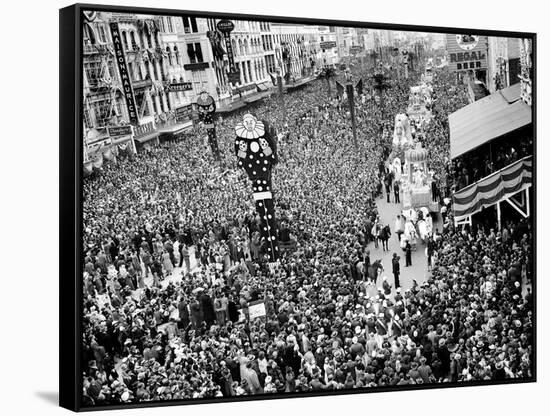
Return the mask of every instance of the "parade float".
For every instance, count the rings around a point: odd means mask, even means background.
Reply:
[[[432,201],[432,195],[431,190],[433,178],[427,164],[428,154],[421,144],[413,139],[411,123],[406,114],[396,114],[392,146],[392,151],[386,163],[388,170],[393,173],[394,180],[400,184],[402,209],[401,213],[404,220],[404,232],[401,238],[401,245],[403,249],[408,241],[414,251],[419,237],[424,243],[432,232],[432,220],[430,212],[438,212],[438,203]]]
[[[434,66],[433,62],[433,58],[429,58],[427,63],[426,64],[425,71],[423,75],[422,73],[421,79],[422,83],[429,84],[433,83],[433,70]]]
[[[428,169],[427,162],[427,150],[422,147],[418,142],[415,147],[408,149],[405,153],[405,162],[403,168],[403,173],[401,177],[401,186],[403,193],[403,210],[412,209],[417,210],[424,207],[433,212],[438,212],[438,206],[437,202],[432,201],[431,186],[433,178]]]
[[[416,123],[423,122],[428,122],[431,118],[431,110],[430,110],[432,102],[431,96],[432,90],[431,86],[426,83],[419,85],[410,87],[409,104],[407,110],[407,114],[411,120]]]

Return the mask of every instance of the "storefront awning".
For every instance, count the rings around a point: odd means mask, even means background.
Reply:
[[[140,143],[144,143],[149,141],[158,137],[159,133],[159,132],[156,131],[142,136],[140,137],[136,137],[135,140]]]
[[[257,101],[270,96],[271,95],[271,91],[263,91],[265,92],[257,93],[248,97],[246,97],[245,102],[248,103],[256,102]]]
[[[451,114],[449,118],[451,157],[453,159],[476,148],[489,141],[527,125],[532,122],[532,109],[520,99],[516,84],[506,89],[490,95],[470,104]]]
[[[520,99],[521,95],[521,83],[517,83],[515,84],[500,91],[500,92],[505,100],[509,103],[512,103]]]
[[[180,132],[193,126],[193,122],[194,121],[190,120],[182,123],[176,123],[164,126],[164,127],[158,129],[160,133],[164,133],[175,134]]]

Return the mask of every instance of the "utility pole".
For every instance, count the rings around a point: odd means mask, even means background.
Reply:
[[[351,74],[348,68],[346,75],[346,91],[348,99],[349,109],[351,118],[354,146],[356,151],[358,146],[357,141],[356,121],[355,116],[354,90],[354,86],[352,80]]]
[[[280,69],[278,69],[277,72],[277,84],[278,90],[279,104],[283,113],[283,115],[286,122],[286,109],[284,101],[283,80]]]

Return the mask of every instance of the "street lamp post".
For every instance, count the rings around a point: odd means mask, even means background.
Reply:
[[[321,76],[326,79],[328,90],[329,99],[331,96],[331,84],[330,79],[333,77],[334,73],[334,69],[328,65],[323,68],[323,69],[321,73]]]
[[[286,109],[284,101],[283,80],[280,69],[277,69],[277,82],[278,92],[279,104],[283,113],[284,118],[286,121]]]
[[[354,90],[354,86],[352,82],[351,74],[348,68],[346,75],[346,91],[348,99],[349,109],[351,118],[354,146],[357,150],[358,145],[357,142],[357,137],[356,124],[355,113]]]
[[[380,100],[381,105],[383,105],[384,91],[388,86],[388,85],[385,81],[385,77],[382,71],[378,72],[376,72],[373,77],[374,79],[374,88],[378,93]]]
[[[199,116],[203,123],[207,131],[208,141],[213,155],[216,160],[220,160],[220,154],[216,135],[216,131],[213,117],[216,109],[216,105],[214,100],[212,96],[205,91],[200,93],[196,103],[199,112]]]

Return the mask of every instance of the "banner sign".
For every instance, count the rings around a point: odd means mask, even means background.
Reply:
[[[196,62],[198,63],[194,63],[184,64],[184,69],[194,71],[203,70],[209,68],[209,63],[207,62]]]
[[[336,47],[336,42],[334,41],[328,41],[324,42],[320,42],[320,48],[323,49],[328,49]]]
[[[166,92],[174,92],[185,91],[189,91],[193,89],[192,84],[191,82],[181,82],[179,83],[172,83],[166,84],[165,89]]]
[[[251,321],[257,318],[258,318],[266,316],[265,302],[260,302],[256,301],[258,302],[253,302],[248,305],[249,317]]]
[[[138,125],[138,117],[135,99],[125,56],[123,49],[118,23],[114,22],[110,22],[110,27],[113,43],[115,57],[119,72],[122,85],[122,90],[125,97],[129,115],[130,123],[133,124]]]
[[[486,36],[462,34],[458,35],[452,34],[446,34],[447,51],[449,55],[449,69],[452,71],[461,71],[487,69],[487,61],[488,41]]]
[[[108,133],[110,137],[116,137],[132,135],[132,127],[129,125],[125,125],[127,126],[122,126],[108,127]]]
[[[85,143],[87,152],[90,157],[94,154],[102,149],[107,148],[112,145],[113,139],[110,137],[102,137],[93,141],[86,141]]]

